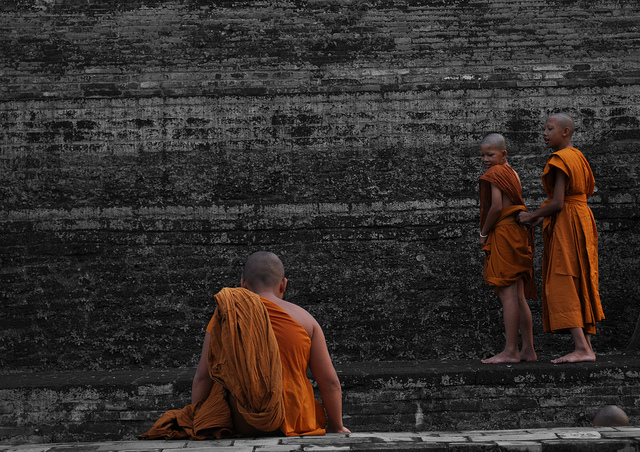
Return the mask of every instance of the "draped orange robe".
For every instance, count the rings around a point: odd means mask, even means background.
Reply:
[[[313,388],[307,376],[307,370],[309,365],[311,346],[311,340],[306,330],[285,311],[276,304],[266,299],[261,298],[268,312],[281,355],[284,407],[284,419],[279,428],[286,436],[311,435],[324,435],[326,422],[324,409],[321,403],[315,399]]]
[[[211,336],[208,359],[210,375],[215,382],[207,399],[187,406],[180,410],[168,410],[141,439],[199,439],[227,437],[236,435],[227,399],[230,393],[237,401],[238,409],[249,424],[261,431],[279,430],[287,436],[308,435],[324,435],[326,421],[323,407],[314,397],[314,391],[306,375],[309,361],[311,342],[306,330],[277,305],[245,289],[233,289],[225,288],[216,295],[217,308],[207,328]]]
[[[480,179],[480,187],[481,229],[484,224],[487,212],[491,204],[491,183],[496,186],[515,204],[502,209],[500,216],[490,232],[485,245],[482,249],[485,253],[483,276],[486,284],[494,286],[497,293],[499,288],[511,285],[522,278],[524,283],[525,296],[530,299],[537,299],[535,283],[533,276],[533,232],[518,224],[515,219],[519,211],[527,211],[522,195],[521,184],[516,172],[507,164],[501,164],[489,168]]]
[[[556,214],[545,218],[543,225],[544,252],[543,257],[543,318],[544,330],[548,332],[558,332],[577,327],[584,328],[587,333],[596,334],[595,324],[605,318],[601,305],[598,286],[598,243],[597,230],[592,211],[586,201],[594,192],[595,182],[589,163],[581,152],[574,148],[565,148],[552,154],[544,169],[542,179],[544,188],[549,198],[543,206],[553,198],[555,179],[554,169],[563,172],[567,177],[563,209]]]

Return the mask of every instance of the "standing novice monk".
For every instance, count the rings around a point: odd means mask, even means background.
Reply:
[[[587,203],[587,198],[593,194],[595,185],[594,177],[588,162],[582,153],[571,145],[571,139],[574,129],[574,122],[567,114],[552,114],[546,121],[543,135],[546,145],[556,150],[547,161],[542,178],[544,189],[549,199],[535,212],[521,212],[517,220],[533,228],[543,221],[543,319],[545,332],[568,332],[572,334],[575,345],[574,351],[551,362],[558,363],[592,361],[596,359],[589,336],[596,333],[595,324],[605,318],[601,306],[598,287],[597,229],[592,212]]]
[[[305,309],[281,299],[287,285],[282,262],[274,253],[258,252],[251,255],[246,262],[240,288],[224,288],[216,295],[217,307],[206,331],[200,360],[192,385],[192,404],[180,410],[167,411],[141,439],[198,439],[271,434],[291,436],[306,435],[324,435],[326,431],[334,433],[350,433],[342,424],[342,404],[340,383],[331,361],[321,327]],[[319,388],[324,407],[314,398],[314,391],[307,377],[307,369],[311,370]]]
[[[522,197],[520,180],[516,172],[508,165],[505,141],[502,135],[494,133],[485,137],[480,145],[482,161],[487,169],[480,181],[481,229],[479,243],[486,254],[483,275],[486,283],[495,287],[502,303],[506,338],[505,348],[502,352],[488,359],[482,360],[483,363],[511,363],[524,361],[535,361],[537,357],[533,346],[532,317],[526,298],[537,299],[535,284],[533,277],[533,246],[532,233],[516,222],[516,217],[519,212],[527,210]],[[518,328],[522,335],[522,350],[518,349]]]

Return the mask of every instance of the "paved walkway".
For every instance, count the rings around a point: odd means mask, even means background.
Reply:
[[[0,452],[89,452],[94,451],[107,452],[111,451],[162,452],[176,452],[181,449],[190,452],[281,452],[298,451],[302,452],[365,451],[407,451],[430,450],[475,452],[504,451],[556,452],[569,451],[583,452],[630,451],[640,451],[640,427],[600,427],[589,428],[527,429],[517,430],[441,432],[400,432],[336,434],[311,437],[235,439],[212,441],[124,441],[118,442],[0,445]]]

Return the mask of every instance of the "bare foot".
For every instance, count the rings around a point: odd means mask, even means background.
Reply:
[[[537,361],[537,354],[532,350],[521,350],[520,355],[521,361],[531,361],[529,362]]]
[[[512,354],[504,351],[492,357],[487,359],[481,360],[482,363],[491,364],[513,363],[517,363],[521,361],[520,353]]]
[[[596,356],[593,352],[589,350],[590,351],[575,351],[559,358],[551,361],[552,363],[557,364],[567,363],[584,362],[591,362],[596,360]]]

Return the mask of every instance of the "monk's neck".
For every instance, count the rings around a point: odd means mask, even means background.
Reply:
[[[554,153],[555,152],[562,150],[562,149],[571,148],[573,147],[571,143],[572,142],[568,142],[568,143],[561,145],[556,148],[552,148]]]
[[[256,291],[255,293],[263,298],[267,299],[275,303],[277,303],[283,301],[279,296],[272,291],[264,290],[260,290],[262,291]]]

